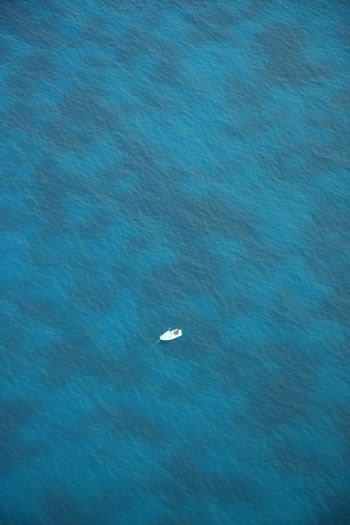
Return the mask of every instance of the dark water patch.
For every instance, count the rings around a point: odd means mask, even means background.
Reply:
[[[290,323],[299,326],[305,325],[312,320],[312,315],[311,311],[307,309],[303,303],[303,297],[291,288],[285,288],[280,290],[274,299],[273,304],[270,310],[271,319],[275,326],[285,323]]]
[[[320,175],[329,175],[331,172],[345,167],[344,162],[346,158],[338,155],[338,152],[333,145],[327,146],[313,142],[305,142],[302,147],[306,160],[306,166],[312,166],[312,169]],[[349,155],[346,160],[349,160]]]
[[[133,9],[135,5],[137,6],[142,5],[144,4],[139,1],[141,0],[135,0],[132,5],[126,0],[102,0],[102,4],[109,9],[116,10],[118,10],[122,8],[126,10]]]
[[[236,94],[234,97],[228,88],[230,83],[225,83],[225,88],[227,99],[227,105],[234,107],[235,112],[239,107],[242,117],[238,122],[233,119],[227,119],[219,125],[219,129],[226,133],[224,141],[231,136],[235,140],[237,139],[243,142],[245,147],[251,142],[255,140],[259,141],[265,134],[270,134],[273,128],[277,128],[285,124],[287,117],[286,111],[278,108],[272,112],[266,105],[268,98],[268,92],[265,87],[257,78],[255,81],[258,91],[255,99],[254,89],[252,85],[253,79],[245,80],[247,83],[247,99],[245,102],[242,94],[242,102],[237,104]],[[254,151],[253,157],[255,163],[258,159],[262,152],[266,154],[266,149],[261,149],[258,151]],[[237,167],[242,167],[246,161],[242,156],[237,163]],[[241,96],[240,91],[242,87],[238,87],[237,98]]]
[[[305,232],[305,239],[309,248],[305,251],[306,263],[315,274],[320,282],[329,287],[328,295],[320,300],[313,313],[315,317],[333,320],[348,324],[350,320],[350,279],[345,256],[345,247],[350,245],[350,215],[347,196],[339,193],[336,197],[325,195],[319,199],[318,207],[312,214],[312,222],[310,226]]]
[[[179,87],[181,83],[181,75],[183,67],[181,55],[178,50],[177,47],[167,41],[158,41],[156,51],[159,58],[158,64],[155,68],[151,75],[151,80],[155,82],[159,82],[167,84],[174,87]]]
[[[57,160],[54,155],[47,154],[36,170],[35,174],[36,184],[39,191],[39,198],[48,203],[50,207],[62,201],[66,192],[75,189],[79,191],[75,184],[76,178],[72,175],[68,176],[62,172],[57,163]]]
[[[155,178],[158,174],[158,179],[161,179],[161,174],[157,168],[157,162],[161,159],[160,154],[155,146],[149,142],[140,140],[126,133],[119,136],[118,137],[117,147],[124,153],[125,159],[120,167],[130,173],[137,173],[143,175],[143,181],[141,186],[135,188],[138,196],[138,190],[141,191],[145,194],[150,191],[149,184],[155,182]],[[134,213],[139,211],[136,206],[132,206],[130,210]],[[125,208],[127,203],[126,203],[123,198]],[[152,187],[153,192],[156,188]],[[136,191],[134,196],[136,196]]]
[[[255,302],[249,297],[239,293],[235,293],[234,295],[220,296],[217,301],[219,314],[222,320],[227,319],[227,320],[250,313],[255,312],[258,308]]]
[[[40,127],[38,120],[37,108],[33,101],[26,101],[20,97],[16,97],[12,106],[8,110],[0,112],[2,128],[2,139],[5,139],[6,135],[4,134],[12,134],[14,130],[22,129],[27,132],[38,134],[41,136]],[[9,165],[4,168],[9,170]]]
[[[210,32],[214,28],[222,30],[225,30],[230,28],[234,22],[234,17],[229,10],[224,8],[222,6],[218,7],[215,7],[207,11],[202,10],[195,12],[189,13],[184,15],[184,20],[188,23],[201,29],[208,29]]]
[[[187,293],[195,292],[204,294],[213,289],[218,282],[219,276],[215,258],[204,252],[199,251],[193,260],[187,254],[183,261],[169,265],[159,265],[150,270],[149,274],[145,276],[144,285],[144,294],[145,300],[148,304],[153,298],[153,302],[159,294],[166,294],[166,290],[164,286],[159,286],[159,292],[153,291],[153,297],[149,296],[152,288],[156,282],[167,283],[176,283],[177,296],[181,297],[181,290],[186,290]],[[174,291],[173,286],[170,290]]]
[[[55,81],[58,77],[58,72],[55,67],[53,60],[48,56],[44,53],[40,53],[36,54],[30,55],[21,61],[20,66],[22,70],[22,75],[25,75],[32,79],[34,79],[38,82],[46,80]]]
[[[2,356],[2,364],[3,368],[2,377],[3,384],[11,385],[16,381],[20,384],[23,377],[26,373],[30,365],[30,361],[28,358],[24,359],[21,350],[25,343],[25,339],[21,337],[24,334],[19,330],[20,335],[15,342],[10,345],[5,343],[0,345]]]
[[[256,155],[256,159],[259,165],[264,172],[270,180],[274,180],[277,183],[283,182],[287,182],[292,183],[294,178],[292,173],[292,177],[289,177],[289,171],[286,170],[283,161],[280,161],[280,155],[272,155],[268,152],[264,151]]]
[[[137,29],[132,29],[123,34],[123,35],[119,40],[115,51],[115,55],[118,62],[124,66],[129,66],[138,58],[150,54],[157,53],[157,49],[155,41],[150,32],[144,31]]]
[[[155,481],[151,482],[151,488],[154,492],[158,492],[161,498],[173,509],[178,508],[188,496],[203,496],[216,503],[227,504],[241,503],[242,504],[256,504],[258,500],[256,483],[248,478],[240,477],[236,476],[232,477],[225,477],[200,469],[195,468],[191,454],[185,454],[181,453],[176,455],[172,463],[167,468],[171,480],[159,481]]]
[[[280,443],[273,447],[273,452],[271,461],[273,466],[281,470],[289,473],[305,475],[315,477],[321,477],[325,479],[330,475],[329,469],[326,461],[321,461],[316,457],[311,457],[310,454],[305,454],[298,450],[291,444]]]
[[[163,58],[153,71],[150,76],[152,82],[163,83],[175,88],[179,88],[181,85],[181,75],[182,71],[181,62],[176,59],[172,60],[168,60]]]
[[[22,466],[30,461],[40,453],[38,447],[30,445],[25,445],[20,443],[19,434],[30,422],[38,417],[41,411],[40,405],[34,401],[29,399],[3,399],[0,400],[0,411],[1,415],[0,428],[0,472],[4,474],[8,473],[11,469],[19,465]]]
[[[312,395],[313,383],[317,376],[317,360],[308,356],[306,357],[289,345],[271,345],[265,348],[266,359],[274,359],[277,365],[277,371],[272,373],[270,369],[261,375],[260,385],[250,399],[252,413],[264,432],[270,433],[274,431],[276,427],[287,423],[292,424],[301,419],[308,419],[309,413],[312,408]]]
[[[121,8],[123,14],[129,12],[133,15],[135,9],[140,10],[145,10],[145,5],[143,0],[133,0],[132,4],[127,0],[103,0],[102,2],[104,6],[105,6],[109,9],[119,11]],[[157,9],[161,9],[162,5],[162,2],[156,2]],[[152,10],[152,6],[147,4],[147,9]]]
[[[109,56],[103,55],[103,53],[98,54],[100,55],[86,55],[82,57],[82,61],[88,66],[95,69],[106,70],[110,68],[113,63],[113,61]]]
[[[63,116],[70,119],[76,119],[80,122],[83,119],[94,117],[92,110],[96,105],[100,105],[103,100],[104,94],[104,90],[100,87],[97,88],[92,86],[79,86],[73,85],[65,90],[59,104],[59,109]]]
[[[250,212],[243,211],[215,199],[216,197],[189,202],[180,195],[169,194],[169,188],[165,181],[164,186],[160,181],[158,187],[154,188],[152,202],[148,198],[150,189],[137,191],[134,206],[141,218],[147,216],[162,216],[162,208],[155,205],[162,199],[171,199],[173,206],[167,212],[166,221],[172,224],[172,236],[181,239],[181,244],[177,244],[177,249],[182,251],[178,254],[178,261],[173,264],[160,265],[152,269],[144,279],[144,300],[148,303],[153,299],[163,301],[168,290],[153,286],[155,282],[177,282],[176,290],[186,290],[190,292],[204,293],[208,292],[211,295],[213,289],[217,289],[220,276],[217,257],[197,244],[198,232],[205,236],[205,225],[208,224],[208,230],[220,233],[228,238],[241,239],[244,246],[251,243],[250,237],[255,236],[255,219]],[[122,211],[127,215],[132,211],[126,208]],[[256,249],[251,256],[256,257]],[[271,261],[265,261],[266,265]]]
[[[129,408],[118,408],[113,407],[107,408],[99,409],[93,418],[94,423],[102,424],[111,427],[117,435],[126,434],[132,437],[153,445],[158,445],[168,441],[168,434],[163,425],[157,422],[155,418],[147,417],[133,409]]]
[[[79,502],[70,494],[68,490],[57,487],[48,489],[43,493],[42,500],[42,504],[46,511],[51,523],[56,525],[70,525],[74,524],[79,525],[87,525],[96,523],[96,517],[90,517],[80,502]]]
[[[339,344],[335,344],[333,348],[332,347],[332,352],[334,359],[343,370],[348,368],[350,365],[350,335],[348,331]],[[347,325],[344,325],[344,329],[345,327]]]
[[[342,287],[340,283],[343,279],[338,277],[336,280],[337,282],[337,287],[335,292],[328,294],[326,298],[323,298],[318,306],[317,311],[318,316],[322,319],[331,320],[349,325],[350,321],[350,290]],[[341,271],[341,275],[344,276],[345,272]],[[348,277],[346,280],[349,281]]]
[[[348,448],[350,453],[350,445],[348,437],[350,434],[350,405],[345,401],[338,401],[326,400],[328,401],[323,401],[320,407],[329,417],[336,429],[344,439],[342,440],[343,444]],[[350,455],[349,453],[348,461],[350,461]]]
[[[113,358],[107,358],[102,355],[91,354],[90,349],[95,346],[94,341],[88,336],[81,335],[79,336],[68,336],[49,345],[45,350],[45,354],[48,360],[48,364],[42,379],[49,386],[53,388],[62,386],[71,382],[73,375],[80,374],[102,379],[114,384],[117,390],[127,391],[135,389],[135,387],[142,383],[144,379],[144,367],[132,352],[128,353],[123,359]],[[82,327],[82,335],[84,332]]]
[[[24,332],[22,321],[18,317],[18,316],[10,312],[2,311],[0,318],[0,343],[2,348],[7,350],[9,354],[17,350],[23,338]],[[4,300],[4,289],[0,294],[0,300]],[[13,286],[9,285],[9,289],[11,290]]]
[[[334,269],[328,268],[328,275],[329,285],[332,286],[332,291],[320,299],[317,305],[313,308],[311,313],[314,318],[333,321],[345,324],[345,326],[349,324],[350,320],[350,292],[349,288],[344,288],[343,285],[344,282],[348,283],[349,279],[347,274],[344,268],[340,267],[334,273]],[[327,267],[324,268],[324,273],[327,273]]]
[[[83,272],[81,276],[79,275],[75,281],[74,291],[72,298],[72,302],[77,305],[82,305],[87,306],[94,311],[103,314],[108,313],[119,305],[118,294],[120,283],[109,274],[95,269],[91,269]]]
[[[346,157],[341,154],[337,154],[338,147],[327,147],[312,141],[308,141],[301,144],[285,147],[280,154],[278,160],[279,171],[277,176],[282,181],[303,184],[307,184],[308,179],[312,177],[318,177],[328,175],[336,170],[346,168]]]
[[[1,36],[0,34],[0,47],[1,51],[0,56],[0,65],[4,66],[8,66],[13,60],[13,56],[15,51],[15,46],[12,44],[11,46],[9,39],[5,37],[7,36]]]
[[[91,272],[92,276],[96,270],[96,258],[89,256],[87,252],[81,250],[79,243],[74,242],[75,234],[73,236],[73,242],[68,238],[66,243],[63,239],[58,240],[49,233],[43,231],[37,241],[32,245],[31,249],[28,253],[32,264],[37,267],[45,269],[53,269],[61,273],[63,267],[67,270],[72,271],[74,279],[77,279],[83,275]],[[62,241],[63,252],[60,247]],[[64,252],[64,257],[62,257]]]
[[[262,108],[264,105],[264,99],[265,95],[263,87],[259,85],[256,81],[245,80],[236,76],[230,75],[226,81],[225,86],[225,92],[230,102],[236,105],[244,105],[255,111]]]
[[[191,31],[189,40],[194,46],[199,47],[212,44],[229,43],[232,45],[237,43],[237,41],[232,34],[213,30],[210,31],[198,30]]]
[[[238,18],[239,21],[244,21],[248,20],[249,21],[264,15],[269,15],[269,11],[275,4],[274,0],[250,0],[245,7],[244,7],[239,11]]]
[[[81,33],[83,39],[87,46],[91,46],[93,48],[97,48],[101,52],[104,48],[108,48],[115,49],[117,45],[118,41],[116,35],[107,29],[110,24],[110,18],[105,16],[95,16],[93,17],[87,17]]]
[[[25,515],[25,513],[18,510],[14,512],[8,512],[0,510],[0,521],[1,525],[47,525],[47,521],[41,519],[37,514],[32,516]]]
[[[327,234],[334,234],[336,239],[338,235],[346,247],[350,241],[350,211],[348,207],[348,202],[347,195],[340,193],[335,196],[331,195],[321,195],[316,209],[312,214],[312,223],[308,232],[318,237],[318,241]],[[322,250],[325,248],[322,242],[315,242],[313,247],[317,250]]]
[[[125,289],[129,289],[131,282],[138,285],[140,277],[139,273],[138,268],[131,264],[126,262],[122,263],[116,264],[111,268],[111,274],[114,279],[118,280],[119,284],[119,290]]]
[[[229,10],[222,7],[215,7],[208,10],[203,9],[199,11],[190,13],[184,15],[184,21],[192,26],[193,29],[190,34],[190,40],[194,45],[199,46],[214,43],[223,43],[230,42],[231,44],[235,43],[235,39],[233,35],[230,31],[235,19]]]
[[[181,403],[188,403],[193,397],[194,393],[192,388],[189,388],[182,384],[178,381],[173,380],[169,380],[163,385],[158,393],[158,398],[164,401],[175,400]]]
[[[141,100],[144,107],[150,109],[148,110],[167,111],[176,112],[176,109],[171,99],[158,92],[156,92],[152,89],[147,89],[143,88],[136,88],[135,92]]]
[[[165,0],[164,3],[167,7],[174,8],[180,8],[180,9],[186,6],[187,7],[192,8],[201,8],[212,7],[220,3],[219,0]]]
[[[258,241],[254,236],[246,238],[245,242],[243,243],[244,251],[238,259],[237,264],[238,267],[244,267],[248,265],[252,269],[253,274],[262,276],[264,278],[286,261],[286,257],[290,254],[287,248],[275,248],[264,244]],[[237,282],[249,287],[249,278],[246,273],[242,275],[238,272],[236,275]]]
[[[47,364],[40,372],[38,378],[38,383],[44,388],[48,391],[54,391],[63,389],[72,382],[72,373],[66,374],[63,369],[58,368],[54,368],[51,364]],[[60,432],[63,434],[63,431]]]
[[[22,102],[28,99],[32,100],[27,103],[32,103],[34,112],[38,112],[38,101],[32,97],[45,83],[51,84],[57,80],[58,80],[59,74],[54,65],[53,61],[44,52],[36,54],[30,55],[23,59],[18,64],[17,71],[8,77],[7,84],[8,91],[20,100],[17,102]]]
[[[83,173],[75,171],[68,173],[63,171],[57,163],[54,156],[46,155],[44,159],[35,172],[35,185],[37,192],[35,198],[37,216],[42,219],[42,225],[46,231],[52,234],[66,233],[79,235],[83,238],[98,238],[100,234],[115,216],[106,208],[106,200],[116,199],[117,195],[115,190],[111,189],[111,182],[117,178],[122,179],[121,171],[114,167],[108,170],[103,170],[96,179],[87,176]],[[93,217],[89,218],[82,226],[78,220],[76,224],[73,219],[69,219],[65,214],[66,198],[72,195],[80,198],[87,198],[89,203],[95,205]]]
[[[107,229],[113,222],[116,216],[109,211],[107,211],[100,207],[98,207],[92,217],[91,217],[86,221],[78,227],[78,234],[80,238],[86,240],[90,240],[103,239],[105,235]]]
[[[50,520],[50,524],[56,525],[64,525],[68,524],[73,525],[93,525],[97,523],[116,523],[120,522],[122,515],[125,511],[131,511],[135,497],[139,494],[139,490],[135,483],[131,488],[128,484],[112,486],[105,486],[103,491],[98,491],[91,497],[89,509],[83,505],[84,498],[78,500],[71,494],[67,488],[62,487],[48,488],[43,492],[42,503]],[[104,461],[111,461],[111,457],[107,457]],[[93,464],[97,458],[92,458]]]
[[[3,208],[0,211],[0,231],[7,232],[15,232],[21,229],[26,223],[27,225],[28,217],[24,214],[19,212],[19,210],[7,210]]]
[[[196,229],[197,233],[199,230],[199,222],[208,224],[208,229],[212,232],[218,232],[223,233],[226,237],[244,241],[255,236],[256,230],[256,219],[252,211],[238,208],[223,201],[214,194],[209,198],[205,198],[192,204],[193,214],[191,224],[191,230]],[[185,207],[189,205],[185,201],[176,214],[182,213],[182,216],[185,216]]]
[[[345,111],[349,111],[350,113],[350,88],[346,88],[338,91],[333,100],[334,100],[339,108]]]
[[[346,109],[341,106],[338,114],[338,118],[335,116],[324,117],[323,115],[319,116],[312,113],[305,115],[305,122],[314,129],[317,134],[321,129],[332,137],[332,142],[326,145],[322,144],[317,144],[317,149],[316,151],[319,156],[324,156],[328,159],[335,161],[346,169],[350,169],[350,155],[348,145],[348,133],[349,125],[346,116]]]
[[[218,131],[223,138],[223,140],[232,140],[244,142],[246,139],[246,131],[245,126],[227,121],[229,122],[224,122],[219,124]]]
[[[349,472],[350,466],[350,443],[349,439],[350,431],[350,406],[345,400],[333,401],[332,399],[323,400],[318,406],[326,416],[330,423],[329,428],[334,432],[337,437],[337,442],[340,449],[339,457],[342,464],[342,470],[345,472]]]
[[[33,244],[32,249],[30,249],[28,253],[31,264],[36,267],[39,267],[43,269],[55,268],[58,264],[57,257],[57,251],[47,246],[42,242],[38,242]]]
[[[232,392],[236,392],[240,385],[244,385],[246,381],[246,371],[250,366],[253,367],[256,365],[256,356],[252,355],[244,348],[237,344],[233,344],[231,345],[226,345],[222,348],[222,352],[216,356],[215,362],[212,364],[211,369],[213,371],[215,381],[227,394],[232,394]]]
[[[258,392],[253,399],[253,411],[257,420],[261,423],[263,429],[267,432],[271,432],[277,426],[287,423],[293,424],[300,416],[304,416],[308,406],[307,403],[309,391],[304,387],[299,391],[297,381],[289,380],[286,384],[283,376],[271,378],[264,387],[259,388]]]
[[[47,357],[57,369],[60,368],[66,369],[69,373],[69,370],[80,370],[84,371],[88,368],[93,366],[95,359],[90,356],[87,350],[91,347],[92,341],[89,337],[82,335],[78,336],[68,336],[65,338],[61,338],[46,347],[45,352]],[[100,366],[103,366],[102,361]]]
[[[341,235],[339,239],[329,239],[326,229],[322,232],[308,232],[305,236],[309,244],[307,250],[305,250],[305,261],[308,267],[313,271],[319,282],[329,287],[328,298],[339,295],[340,300],[346,302],[347,289],[343,288],[343,284],[347,284],[347,278],[344,248],[347,242],[347,235]],[[319,239],[320,245],[316,244]]]
[[[71,184],[70,177],[65,176],[58,167],[54,157],[49,157],[44,160],[37,169],[35,173],[35,183],[37,191],[35,198],[36,210],[36,216],[40,221],[41,226],[46,234],[53,235],[57,235],[66,232],[70,232],[69,224],[67,223],[64,212],[64,197]]]
[[[323,498],[322,507],[325,509],[319,513],[314,522],[317,525],[349,525],[350,507],[349,497],[347,492],[340,492],[329,486],[329,490],[323,494]]]
[[[181,518],[177,518],[174,516],[168,516],[170,517],[165,517],[158,520],[152,521],[151,525],[194,525],[194,524],[193,520],[189,520]]]
[[[214,193],[208,197],[196,200],[184,198],[184,194],[173,191],[177,179],[182,179],[182,175],[172,171],[160,173],[153,169],[148,171],[148,177],[142,181],[133,196],[134,205],[132,209],[121,201],[123,213],[128,215],[137,213],[140,218],[144,216],[163,216],[165,210],[159,203],[168,201],[172,203],[172,207],[166,209],[166,220],[173,225],[174,230],[181,227],[181,232],[179,236],[190,248],[190,243],[197,240],[199,230],[203,235],[207,231],[223,233],[227,238],[239,239],[244,242],[256,234],[256,219],[252,211],[241,209],[227,203],[219,196]],[[145,161],[151,162],[153,160],[146,157]],[[153,199],[149,198],[152,193]]]
[[[23,70],[19,70],[18,72],[14,73],[7,78],[7,89],[10,95],[23,100],[30,99],[33,95],[38,87],[37,80],[32,78],[26,74]]]
[[[66,119],[64,122],[60,119],[54,119],[47,123],[42,129],[41,133],[48,142],[48,146],[58,153],[67,152],[72,152],[77,156],[85,156],[89,145],[96,140],[96,135],[92,133],[84,127],[76,125],[70,120]]]
[[[57,327],[67,326],[71,313],[71,309],[69,304],[59,303],[54,300],[30,300],[25,297],[18,300],[17,304],[21,312],[24,317],[28,316],[31,319],[35,321],[39,321],[50,326]]]
[[[134,235],[127,238],[124,245],[125,253],[127,256],[132,257],[140,254],[144,251],[149,249],[151,239],[148,236],[146,237],[138,235]]]
[[[19,9],[16,3],[11,3],[11,7],[2,12],[6,19],[6,25],[7,31],[14,35],[19,41],[23,40],[28,44],[36,48],[40,47],[44,49],[47,48],[49,49],[57,47],[61,42],[61,38],[57,30],[55,21],[53,17],[49,20],[41,21],[40,22],[36,21],[30,8],[22,5]]]
[[[319,64],[307,63],[304,58],[304,53],[308,44],[306,33],[300,27],[287,24],[275,23],[265,25],[263,30],[257,36],[253,47],[254,51],[259,53],[263,57],[267,59],[267,63],[262,71],[262,74],[265,80],[276,85],[285,85],[296,88],[317,82],[318,83],[326,80],[330,77],[330,72],[327,65]]]
[[[278,57],[279,51],[282,52],[286,51],[286,54],[281,53],[288,63],[288,59],[291,58],[292,62],[300,58],[301,53],[307,42],[307,37],[303,28],[289,24],[279,23],[273,23],[271,24],[266,24],[261,32],[257,35],[255,44],[263,54],[272,59],[277,59]]]
[[[66,89],[61,101],[57,105],[58,109],[63,117],[65,126],[70,126],[72,121],[76,123],[80,128],[84,126],[85,133],[119,131],[120,127],[120,113],[114,109],[109,109],[103,104],[104,96],[104,91],[100,88],[88,87],[79,85]]]

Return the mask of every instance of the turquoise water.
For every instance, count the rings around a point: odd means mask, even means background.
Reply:
[[[0,9],[0,186],[0,348],[0,524],[105,524],[197,525],[350,524],[350,351],[350,176],[349,133],[350,101],[349,3],[344,1],[283,1],[109,0],[28,2],[4,0]],[[154,344],[169,326],[183,328],[183,337],[168,344]]]

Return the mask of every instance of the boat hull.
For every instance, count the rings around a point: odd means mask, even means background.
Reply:
[[[178,330],[176,334],[175,331],[176,330],[169,330],[160,336],[160,340],[165,341],[167,341],[175,339],[182,336],[182,330]]]

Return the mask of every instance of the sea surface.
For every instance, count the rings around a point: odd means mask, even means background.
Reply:
[[[3,0],[0,9],[0,525],[348,525],[350,521],[350,5],[347,0],[141,0]],[[168,326],[183,328],[183,337],[169,343],[156,343]]]

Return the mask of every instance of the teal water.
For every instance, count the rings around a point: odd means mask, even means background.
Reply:
[[[0,286],[0,524],[104,524],[197,525],[350,524],[350,312],[350,166],[349,143],[350,92],[349,3],[345,1],[191,0],[108,0],[27,2],[5,0],[0,7]],[[183,337],[168,344],[154,344],[168,326],[183,328]]]

